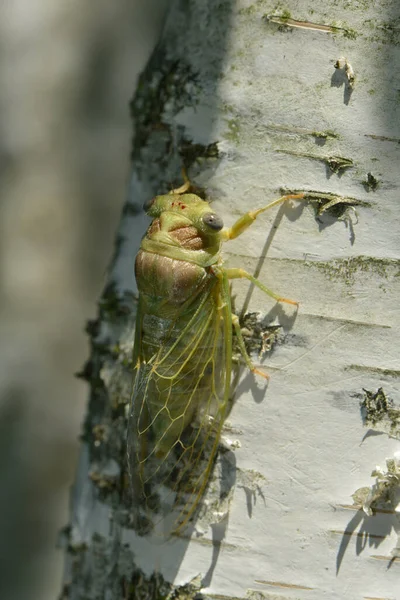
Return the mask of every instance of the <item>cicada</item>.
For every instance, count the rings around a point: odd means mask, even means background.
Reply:
[[[223,425],[230,406],[232,372],[232,342],[234,331],[244,361],[252,372],[268,377],[254,366],[246,350],[238,319],[232,310],[230,280],[244,277],[278,302],[297,303],[277,295],[241,268],[225,268],[221,254],[222,243],[240,236],[262,212],[289,199],[302,200],[302,193],[284,196],[259,209],[246,213],[229,228],[224,228],[222,218],[213,211],[209,203],[192,193],[187,193],[191,185],[187,182],[180,188],[145,202],[144,209],[153,220],[142,241],[135,263],[135,273],[139,295],[133,357],[135,373],[128,423],[128,459],[137,529],[140,534],[148,533],[155,521],[149,515],[158,515],[165,520],[167,512],[173,515],[169,533],[184,529],[195,514],[208,483],[218,449]]]

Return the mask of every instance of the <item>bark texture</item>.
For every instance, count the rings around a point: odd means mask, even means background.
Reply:
[[[160,42],[140,80],[132,105],[135,128],[132,149],[132,175],[107,286],[100,303],[99,319],[89,326],[93,353],[84,373],[92,389],[72,507],[71,525],[66,532],[68,553],[64,595],[73,600],[181,596],[260,598],[393,598],[398,588],[398,436],[398,380],[399,217],[398,120],[398,3],[298,2],[293,8],[266,1],[179,0],[172,3]],[[126,414],[130,396],[135,303],[134,258],[147,222],[141,208],[143,201],[180,183],[180,167],[184,164],[192,181],[204,191],[228,226],[243,212],[265,205],[284,189],[306,192],[309,202],[299,206],[285,206],[259,220],[253,228],[226,248],[225,261],[254,273],[273,290],[300,302],[299,312],[269,302],[262,294],[235,283],[236,306],[247,314],[246,328],[274,346],[266,362],[272,378],[267,390],[245,371],[236,390],[236,402],[230,418],[232,437],[240,439],[241,447],[236,453],[236,482],[229,497],[225,522],[205,528],[201,522],[191,539],[183,536],[161,545],[151,538],[138,537],[129,526],[129,505],[124,501]],[[381,464],[371,492],[371,470]],[[215,500],[211,489],[205,501]]]

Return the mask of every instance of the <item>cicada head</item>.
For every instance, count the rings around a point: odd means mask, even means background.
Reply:
[[[157,196],[144,204],[144,208],[148,215],[154,219],[147,233],[148,238],[190,250],[200,250],[210,252],[214,254],[219,251],[221,240],[220,232],[223,228],[223,222],[220,216],[216,214],[208,203],[195,194],[179,194],[169,193],[169,194]]]
[[[160,217],[163,214],[171,216],[167,217],[175,224],[179,220],[186,220],[196,227],[197,229],[205,234],[217,234],[223,227],[223,223],[222,218],[213,211],[208,203],[195,194],[184,194],[179,196],[171,193],[169,194],[157,196],[150,200],[145,202],[144,209],[148,215],[154,218]]]

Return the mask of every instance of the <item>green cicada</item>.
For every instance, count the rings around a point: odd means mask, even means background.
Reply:
[[[128,423],[128,461],[136,515],[135,526],[139,533],[147,533],[154,523],[147,515],[174,514],[169,530],[173,532],[184,528],[195,512],[206,488],[217,452],[223,425],[230,404],[232,371],[232,338],[234,329],[243,358],[251,371],[267,376],[256,369],[246,351],[237,316],[232,312],[229,281],[236,278],[246,278],[277,301],[298,304],[272,292],[250,274],[239,268],[224,268],[221,253],[222,243],[241,235],[262,212],[289,199],[303,199],[303,194],[284,196],[257,210],[246,213],[229,228],[224,228],[222,218],[214,212],[209,204],[196,195],[187,192],[190,186],[188,182],[180,188],[145,203],[144,208],[153,220],[142,241],[135,265],[135,272],[139,294],[134,350],[135,376]]]

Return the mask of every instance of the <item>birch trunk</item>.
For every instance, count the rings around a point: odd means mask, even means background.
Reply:
[[[143,75],[131,106],[135,124],[131,182],[98,321],[89,325],[93,353],[84,373],[92,387],[68,529],[64,597],[73,600],[165,597],[171,595],[248,598],[394,598],[398,594],[399,470],[396,458],[399,434],[399,291],[399,136],[398,5],[396,1],[340,3],[303,1],[286,5],[268,1],[178,0],[171,3],[163,34]],[[195,185],[204,188],[228,226],[242,213],[266,204],[287,189],[307,192],[308,203],[282,207],[262,216],[245,234],[224,248],[227,265],[244,267],[275,291],[300,302],[298,313],[239,282],[233,285],[237,308],[253,313],[246,328],[260,327],[275,344],[265,363],[271,377],[267,390],[246,371],[242,372],[229,422],[242,447],[235,451],[236,478],[225,521],[195,534],[160,544],[150,537],[139,537],[127,526],[129,509],[121,502],[125,470],[126,407],[130,396],[135,301],[134,258],[148,222],[141,208],[144,201],[179,184],[182,164]],[[370,477],[377,464],[383,468]]]

